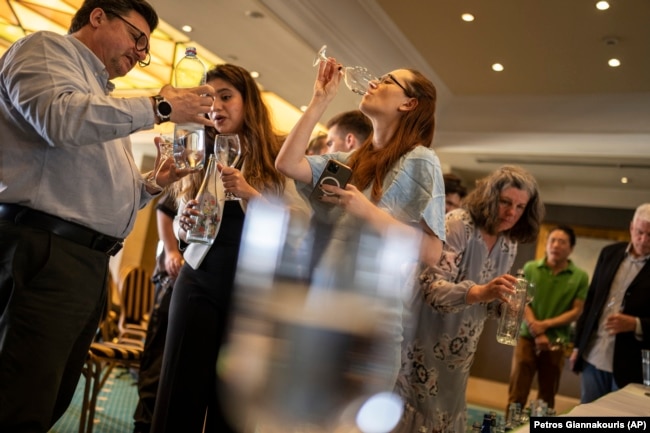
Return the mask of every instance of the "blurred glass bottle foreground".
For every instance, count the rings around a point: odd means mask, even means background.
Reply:
[[[218,373],[225,385],[231,412],[241,408],[245,416],[255,419],[266,431],[291,432],[330,432],[348,426],[364,432],[389,432],[401,417],[403,403],[392,391],[399,364],[401,332],[401,309],[407,293],[400,288],[405,286],[405,275],[416,261],[420,239],[401,232],[380,236],[367,230],[348,231],[346,239],[335,239],[344,255],[335,269],[327,260],[311,260],[320,248],[313,240],[319,238],[307,221],[293,216],[284,206],[258,201],[249,204],[242,240],[236,280],[235,305],[231,332],[219,358]]]

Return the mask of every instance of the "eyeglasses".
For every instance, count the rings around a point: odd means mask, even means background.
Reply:
[[[380,84],[384,84],[392,82],[401,88],[404,92],[406,96],[410,97],[414,97],[410,91],[402,84],[392,75],[392,74],[388,73],[387,74],[377,79]]]
[[[393,74],[387,73],[386,75],[396,84],[403,90],[406,96],[412,97],[411,92],[392,75]],[[380,81],[384,82],[386,80],[384,79]]]
[[[134,36],[136,50],[141,52],[144,51],[146,55],[144,60],[139,60],[138,62],[139,66],[144,67],[148,66],[150,64],[151,58],[149,51],[149,40],[144,32],[143,32],[137,27],[121,16],[116,14],[111,14],[118,18],[140,34],[138,36]]]

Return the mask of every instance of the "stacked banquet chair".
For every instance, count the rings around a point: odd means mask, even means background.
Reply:
[[[86,379],[83,399],[79,433],[92,433],[94,424],[95,411],[98,395],[114,368],[119,365],[129,369],[138,367],[143,352],[148,318],[154,301],[154,287],[150,275],[144,268],[136,266],[124,269],[121,273],[119,289],[121,304],[119,308],[119,317],[115,327],[116,315],[114,307],[111,301],[117,288],[113,280],[109,277],[107,296],[106,314],[100,326],[96,342],[92,343],[82,374]],[[110,332],[116,328],[117,332]]]

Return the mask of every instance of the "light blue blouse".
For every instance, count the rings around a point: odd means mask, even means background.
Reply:
[[[397,390],[406,402],[406,410],[397,432],[401,433],[422,431],[463,432],[466,428],[466,400],[465,395],[470,369],[486,319],[490,317],[498,318],[500,302],[466,304],[466,294],[473,285],[486,283],[510,270],[517,254],[517,244],[501,234],[490,252],[487,247],[481,233],[465,209],[457,209],[446,215],[447,237],[439,264],[435,267],[426,269],[419,275],[420,291],[415,293],[409,309],[412,316],[406,327],[405,336],[402,346],[402,363],[397,382]]]
[[[383,194],[377,206],[386,211],[398,220],[404,223],[415,226],[424,221],[428,226],[441,240],[445,241],[444,212],[444,185],[440,163],[438,157],[432,149],[418,146],[401,157],[388,173],[383,182]],[[307,197],[318,180],[329,160],[334,159],[347,164],[352,153],[337,152],[332,154],[306,156],[312,168],[312,185],[301,184],[300,192]],[[342,219],[336,224],[355,226],[361,226],[361,221],[350,221],[353,217],[347,215],[338,207],[319,202],[310,201],[317,217],[328,218],[330,222]],[[370,199],[371,186],[361,192]]]
[[[415,286],[412,275],[404,271],[417,260],[417,244],[407,248],[408,240],[392,242],[379,238],[372,228],[362,220],[345,212],[341,207],[310,199],[317,219],[333,224],[326,246],[315,269],[312,281],[312,296],[322,305],[338,293],[347,292],[346,299],[367,299],[360,302],[356,315],[367,315],[369,310],[374,310],[378,316],[378,326],[384,329],[390,350],[385,354],[390,361],[381,379],[389,390],[393,388],[399,367],[400,347],[402,339],[402,315],[405,298],[409,298]],[[383,181],[383,195],[376,205],[406,225],[418,226],[422,220],[441,240],[445,240],[444,221],[444,185],[439,160],[432,149],[419,146],[398,159]],[[299,189],[303,196],[308,197],[330,158],[347,164],[351,153],[337,153],[307,157],[312,169],[312,185],[302,184]],[[376,263],[382,251],[388,251],[395,256],[394,260],[378,269]],[[370,187],[361,192],[370,199],[371,191]],[[394,263],[394,269],[388,269]]]

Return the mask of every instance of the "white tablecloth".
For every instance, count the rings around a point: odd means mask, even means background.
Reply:
[[[610,393],[593,402],[579,405],[566,414],[569,416],[650,416],[650,389],[646,388],[641,384],[632,383],[617,391]]]
[[[647,388],[640,384],[630,384],[615,392],[610,393],[593,402],[579,405],[567,413],[559,416],[568,416],[572,417],[583,416],[599,417],[618,416],[650,416],[650,388]],[[529,426],[527,424],[516,429],[516,433],[525,433],[529,432]]]

